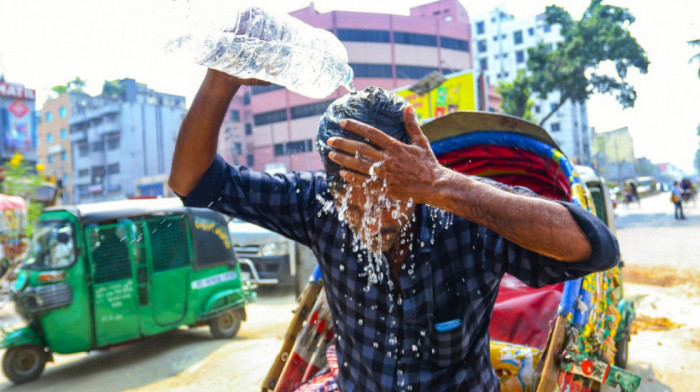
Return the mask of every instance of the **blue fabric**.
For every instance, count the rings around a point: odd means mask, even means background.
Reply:
[[[488,327],[501,278],[506,271],[532,286],[541,286],[579,277],[594,271],[610,268],[617,263],[617,244],[607,228],[595,225],[596,217],[573,204],[564,203],[592,242],[594,254],[590,261],[574,264],[560,263],[517,246],[493,232],[464,219],[422,204],[416,207],[416,232],[412,239],[410,253],[399,276],[400,288],[396,285],[386,262],[380,263],[383,281],[370,285],[363,267],[369,258],[361,251],[353,252],[352,233],[345,223],[339,220],[323,174],[305,172],[273,175],[253,171],[245,167],[231,167],[218,156],[195,190],[183,199],[186,205],[208,207],[278,232],[311,248],[319,260],[335,330],[335,340],[339,363],[339,387],[345,391],[498,391],[499,381],[490,364]],[[461,321],[459,327],[440,333],[434,325],[456,319]],[[591,229],[602,230],[592,234]]]

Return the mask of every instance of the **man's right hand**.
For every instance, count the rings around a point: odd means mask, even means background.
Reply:
[[[230,102],[235,94],[242,85],[257,86],[269,85],[271,83],[257,79],[241,79],[209,68],[207,74],[194,100],[181,125],[175,148],[169,180],[169,185],[174,192],[181,196],[186,196],[195,188],[215,158],[217,150],[218,134]]]

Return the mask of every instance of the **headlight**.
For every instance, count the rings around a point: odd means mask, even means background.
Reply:
[[[288,248],[288,242],[274,242],[272,243],[268,243],[264,245],[260,248],[260,255],[264,257],[277,256],[286,255],[289,253]]]

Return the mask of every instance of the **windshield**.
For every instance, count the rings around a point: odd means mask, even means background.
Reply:
[[[29,268],[44,269],[64,268],[72,265],[75,259],[74,233],[72,225],[67,221],[40,221],[37,229],[32,241],[28,256],[25,260],[25,266]]]

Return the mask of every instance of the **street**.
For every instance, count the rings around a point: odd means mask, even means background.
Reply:
[[[217,340],[212,338],[207,328],[191,330],[181,329],[137,343],[87,354],[55,355],[56,363],[49,363],[39,380],[15,387],[0,375],[0,390],[15,391],[171,391],[260,391],[259,386],[280,346],[295,303],[292,295],[274,290],[262,290],[258,302],[247,306],[248,321],[244,322],[238,336],[232,340]],[[637,306],[637,320],[630,347],[630,369],[644,376],[644,382],[639,391],[687,391],[700,384],[694,365],[700,361],[700,331],[697,316],[700,311],[698,279],[700,272],[695,259],[700,253],[700,207],[686,207],[687,221],[678,221],[673,218],[673,209],[666,193],[642,199],[641,205],[621,206],[616,209],[619,240],[624,261],[625,297],[635,299]],[[3,324],[18,321],[7,306],[0,314]]]

